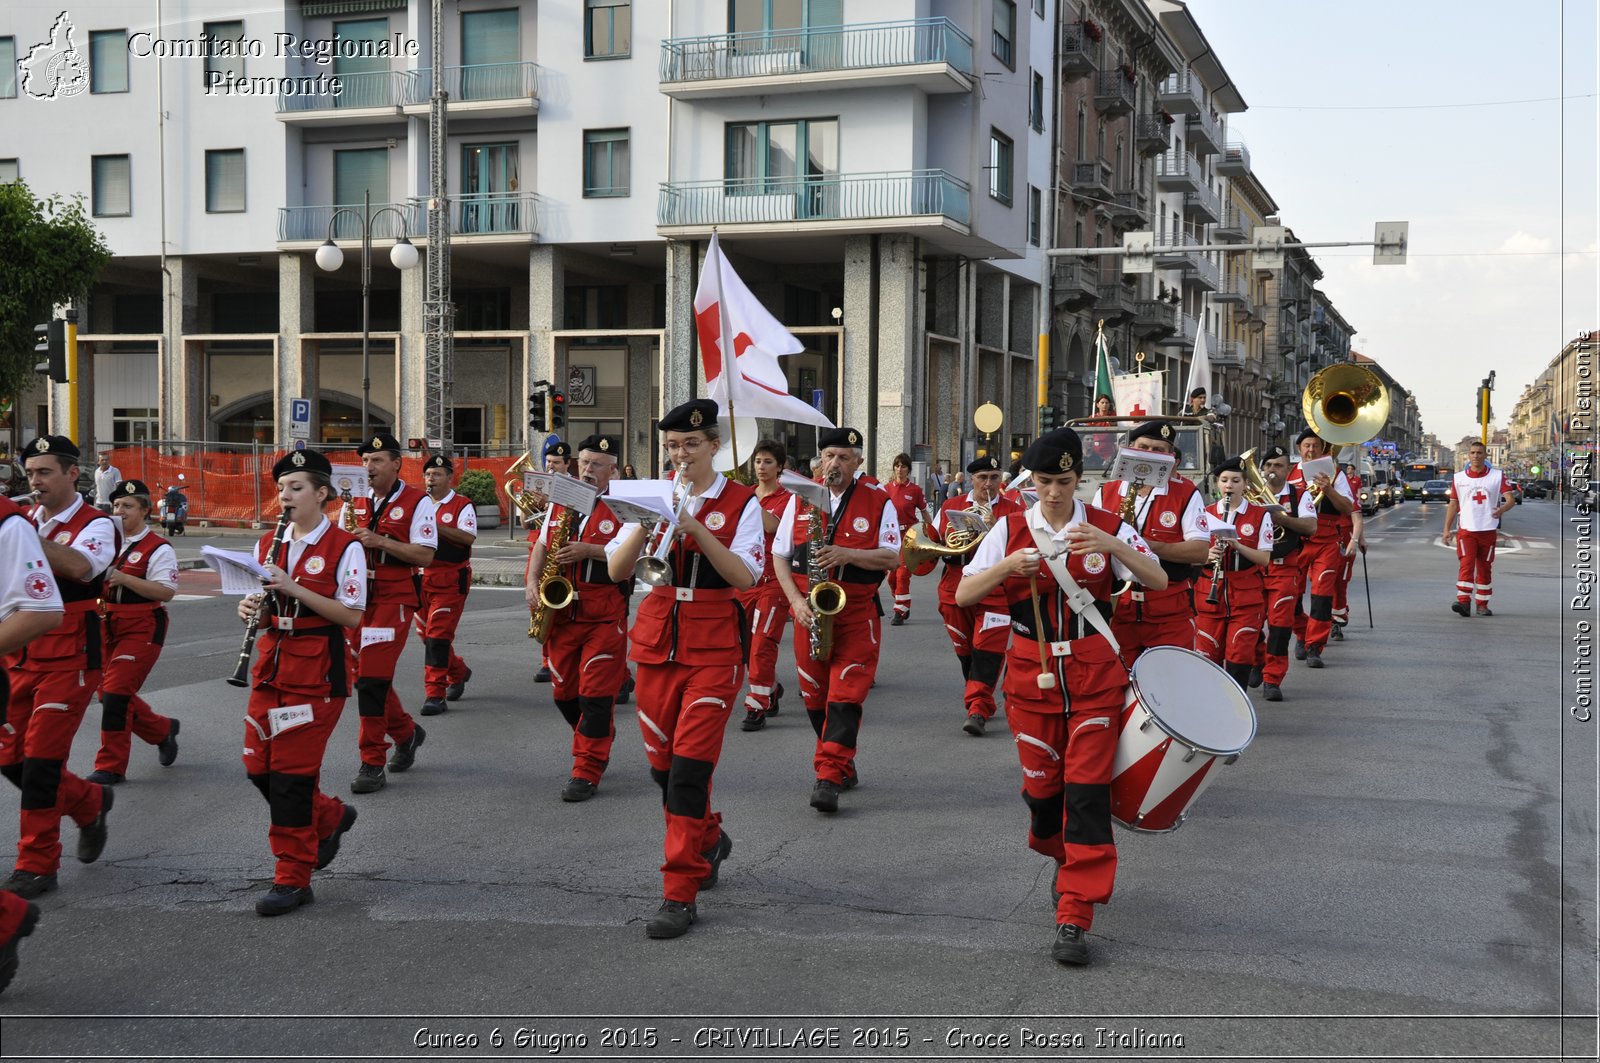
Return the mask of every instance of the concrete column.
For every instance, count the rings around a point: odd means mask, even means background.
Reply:
[[[919,342],[917,241],[906,235],[879,237],[878,343],[877,424],[871,443],[874,448],[870,467],[881,479],[890,476],[890,462],[898,452],[910,454],[915,437],[915,412],[918,408],[917,381],[920,352]]]
[[[311,402],[311,425],[320,425],[319,374],[314,351],[307,351],[301,336],[314,330],[314,286],[316,266],[310,254],[285,252],[279,255],[279,337],[276,369],[277,401],[275,405],[275,440],[280,447],[290,446],[288,398],[305,397]],[[314,430],[311,441],[314,446],[319,438]]]
[[[400,271],[400,333],[395,366],[395,434],[404,446],[407,438],[426,436],[426,402],[438,400],[430,394],[428,377],[425,339],[426,261],[419,256],[419,262],[410,270]],[[431,247],[420,254],[431,253]]]
[[[842,380],[836,385],[831,381],[826,385],[831,388],[837,386],[841,392],[838,406],[841,426],[850,426],[869,436],[869,405],[874,398],[871,393],[872,336],[878,309],[874,302],[872,263],[873,236],[853,236],[846,238],[844,268],[844,331],[841,355]]]
[[[562,327],[564,310],[564,263],[559,249],[549,245],[534,245],[529,252],[529,345],[522,371],[522,383],[518,393],[526,402],[526,396],[532,393],[532,383],[540,379],[557,383],[556,363],[551,332]],[[521,433],[513,433],[513,438],[521,438],[526,445],[528,429],[525,415],[519,418]]]
[[[163,437],[170,439],[204,439],[207,408],[203,391],[204,377],[201,351],[187,351],[183,340],[185,335],[198,329],[198,267],[184,258],[175,256],[166,260],[171,279],[164,278],[163,318],[164,348],[161,364],[163,376],[160,391],[163,402],[161,426]]]
[[[666,411],[703,393],[699,371],[696,366],[693,305],[696,276],[704,248],[696,242],[668,241],[666,264],[666,332],[661,358],[661,408]]]

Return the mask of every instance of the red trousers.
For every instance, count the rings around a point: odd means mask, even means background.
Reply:
[[[842,784],[853,768],[864,705],[875,678],[881,644],[881,620],[875,598],[868,589],[846,584],[847,603],[844,609],[832,618],[832,653],[826,662],[813,661],[810,656],[810,630],[796,623],[794,645],[802,697],[817,739],[814,761],[815,777]]]
[[[776,666],[785,629],[789,621],[790,611],[782,586],[774,579],[739,593],[738,598],[745,612],[750,634],[748,675],[749,687],[745,700],[746,710],[764,712],[770,707],[776,676]]]
[[[346,699],[318,698],[284,692],[266,685],[253,689],[246,712],[242,761],[249,779],[269,802],[270,816],[269,840],[276,862],[274,884],[308,887],[315,864],[319,840],[331,837],[343,818],[344,803],[319,791],[318,781],[326,747],[341,714]],[[279,706],[310,705],[313,720],[272,735],[268,711]]]
[[[909,568],[902,564],[892,571],[887,579],[893,596],[893,609],[896,614],[909,617],[912,602],[911,589],[912,576]]]
[[[1133,591],[1117,599],[1111,623],[1125,665],[1130,668],[1144,649],[1156,646],[1172,646],[1192,650],[1196,648],[1197,632],[1193,607],[1188,604],[1189,595],[1161,600],[1152,608],[1152,604],[1132,599],[1130,595],[1142,592]]]
[[[1111,687],[1092,693],[1070,692],[1071,713],[1062,713],[1056,701],[1053,711],[1033,711],[1027,701],[1008,697],[1007,720],[1014,736],[1023,775],[1023,798],[1030,810],[1029,847],[1057,861],[1055,887],[1060,894],[1055,921],[1090,929],[1095,905],[1110,901],[1118,861],[1110,814],[1110,790],[1120,715],[1125,701],[1126,674],[1116,668]]]
[[[468,671],[466,662],[454,652],[453,640],[464,609],[471,576],[470,567],[448,570],[425,570],[422,587],[422,606],[415,616],[417,633],[424,641],[424,690],[426,698],[443,698],[448,685],[464,681]]]
[[[720,755],[726,725],[744,678],[744,669],[737,665],[692,666],[676,662],[637,665],[636,690],[637,714],[653,780],[662,788],[666,828],[662,870],[665,900],[692,903],[711,866],[705,854],[719,842],[722,816],[711,811],[712,776]]]
[[[8,891],[0,891],[0,946],[9,941],[19,930],[30,903]]]
[[[1280,686],[1288,670],[1288,650],[1290,634],[1304,634],[1305,617],[1300,605],[1305,575],[1301,563],[1301,555],[1298,551],[1286,558],[1282,565],[1269,565],[1264,573],[1267,634],[1261,643],[1262,652],[1259,656],[1265,683]]]
[[[623,620],[592,622],[572,620],[565,613],[554,618],[544,648],[551,672],[553,696],[556,706],[573,730],[573,776],[598,783],[607,766],[615,734],[613,714],[615,699],[627,676],[627,643]]]
[[[1349,618],[1348,588],[1353,577],[1356,561],[1356,554],[1353,550],[1348,556],[1343,556],[1331,610],[1333,622],[1347,626]],[[1351,536],[1347,533],[1341,532],[1341,545],[1343,549],[1350,549]]]
[[[102,788],[86,782],[65,768],[71,745],[101,675],[98,670],[44,672],[15,667],[9,672],[10,692],[4,727],[0,727],[0,772],[21,790],[17,869],[41,875],[56,873],[60,863],[60,822],[65,815],[81,827],[90,824],[101,814]]]
[[[1325,646],[1331,632],[1334,598],[1343,564],[1339,540],[1331,538],[1326,540],[1308,540],[1303,543],[1300,553],[1311,600],[1304,639],[1308,649],[1320,649]]]
[[[1221,592],[1219,604],[1209,605],[1203,600],[1201,588],[1196,590],[1197,638],[1194,648],[1217,664],[1229,663],[1253,666],[1262,640],[1266,608],[1261,589],[1261,575],[1252,572],[1250,581],[1254,587],[1236,588],[1230,576],[1225,578],[1225,590]]]
[[[1010,636],[1010,614],[988,602],[967,609],[941,599],[939,610],[962,670],[964,681],[964,716],[978,715],[986,719],[992,718],[996,711],[994,691],[1000,680]]]
[[[1464,603],[1474,598],[1478,604],[1487,605],[1492,591],[1492,567],[1498,539],[1498,531],[1464,531],[1457,532],[1456,547],[1459,563],[1457,586],[1457,600]]]
[[[388,745],[386,737],[401,745],[411,739],[415,726],[393,689],[393,680],[398,659],[408,637],[414,611],[411,607],[387,602],[368,605],[361,623],[350,635],[357,651],[355,683],[360,720],[359,739],[360,758],[365,764],[384,765]]]
[[[165,613],[149,612],[116,614],[106,621],[103,654],[104,665],[100,685],[102,712],[100,749],[93,768],[125,776],[128,770],[132,737],[136,735],[147,744],[159,744],[169,736],[174,721],[153,711],[138,693],[160,655],[166,627]]]

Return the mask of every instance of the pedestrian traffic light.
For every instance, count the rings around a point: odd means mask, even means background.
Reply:
[[[541,433],[548,431],[546,392],[544,388],[538,388],[529,397],[529,428]]]
[[[549,430],[556,433],[561,433],[565,428],[567,423],[566,394],[559,390],[553,390],[549,393],[550,403],[550,415]]]
[[[1530,467],[1530,472],[1533,477],[1539,477],[1542,467],[1536,464]]]
[[[67,365],[67,322],[62,319],[54,319],[47,323],[37,325],[35,331],[39,341],[35,346],[35,351],[41,360],[35,364],[35,371],[58,383],[67,383],[69,379]]]
[[[1044,405],[1039,408],[1040,428],[1041,433],[1051,431],[1057,427],[1057,411],[1055,407],[1050,405]]]

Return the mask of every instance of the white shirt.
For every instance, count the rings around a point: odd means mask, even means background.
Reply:
[[[875,549],[900,549],[900,526],[892,501],[882,489],[870,484],[861,484],[858,490],[874,490],[883,495],[883,507],[880,514]],[[773,540],[773,553],[788,560],[792,557],[795,549],[794,539],[799,501],[799,495],[794,495],[788,501]],[[843,492],[834,495],[830,489],[830,527],[843,499]]]
[[[475,505],[469,501],[462,508],[459,514],[452,518],[453,523],[442,519],[448,515],[442,512],[445,506],[457,495],[452,489],[441,499],[434,503],[436,511],[440,518],[440,522],[449,524],[464,533],[476,536],[478,530]]]
[[[20,610],[35,611],[63,611],[64,603],[37,535],[26,520],[17,517],[0,524],[0,622]]]
[[[758,500],[753,497],[739,515],[739,523],[729,548],[749,570],[753,579],[759,580],[765,570],[765,536],[761,515],[763,511]],[[691,497],[684,510],[690,515],[698,518],[708,499],[719,498],[727,482],[725,475],[717,474],[711,487],[700,495]]]
[[[1201,492],[1196,490],[1190,497],[1181,517],[1184,541],[1209,541],[1210,535]],[[1169,494],[1170,481],[1154,488],[1135,502],[1133,526],[1144,527],[1155,498]],[[1107,504],[1102,507],[1112,512],[1119,512],[1127,491],[1131,485],[1122,481],[1116,481],[1109,484],[1114,489],[1108,493]]]
[[[615,524],[609,538],[603,543],[605,556],[608,560],[617,550],[626,536],[630,534],[638,527],[637,523],[622,522],[613,517],[608,517]],[[553,505],[546,505],[545,518],[536,542],[548,548],[553,520]],[[592,515],[579,517],[573,528],[570,541],[575,541],[585,529],[588,521],[592,519]],[[602,527],[601,533],[606,534]],[[604,499],[603,493],[599,498]]]
[[[346,548],[338,561],[338,588],[333,598],[342,605],[365,612],[367,597],[365,551],[358,542],[351,542]],[[285,529],[285,539],[288,544],[286,571],[293,573],[307,547],[315,545],[332,524],[325,515],[315,529],[303,538],[293,539],[296,528],[292,523]],[[268,557],[268,563],[277,564],[276,557]]]
[[[63,521],[70,520],[85,503],[81,496],[75,495],[74,500],[65,510],[40,524],[38,528],[39,537],[70,546],[90,563],[90,576],[82,582],[88,582],[103,573],[114,559],[118,544],[117,527],[109,516],[99,515],[88,523],[73,541],[67,531],[56,531]],[[43,519],[43,508],[35,510],[35,522]],[[68,536],[65,542],[60,536]]]
[[[163,542],[149,557],[145,579],[176,591],[178,587],[178,570],[176,554],[170,543]],[[142,553],[138,544],[152,533],[148,527],[144,527],[134,536],[124,541],[124,555],[129,563],[139,563],[134,555]]]
[[[116,486],[122,479],[121,473],[113,464],[102,470],[96,469],[94,478],[97,504],[109,504]]]
[[[979,544],[971,559],[963,568],[963,576],[977,575],[1002,562],[1006,555],[1009,538],[1008,522],[1003,519],[997,521]],[[1065,525],[1059,530],[1052,529],[1042,514],[1042,505],[1036,504],[1026,511],[1027,526],[1032,530],[1039,532],[1054,545],[1065,545],[1070,530],[1085,520],[1085,507],[1081,501],[1075,499],[1073,513]],[[1117,537],[1147,557],[1156,558],[1145,541],[1131,525],[1124,521],[1120,525]],[[1114,557],[1109,557],[1114,575],[1121,580],[1134,579],[1133,574],[1122,561]]]
[[[437,507],[432,498],[424,490],[422,499],[416,505],[406,541],[410,544],[423,546],[437,550],[438,540],[436,527]],[[397,481],[385,495],[396,498],[404,489],[405,485],[403,481]],[[371,505],[374,510],[385,502],[384,498],[374,490],[371,497]],[[341,521],[343,518],[343,509],[341,508]]]

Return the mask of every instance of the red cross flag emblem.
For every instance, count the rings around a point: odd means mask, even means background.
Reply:
[[[1480,505],[1487,501],[1488,497],[1486,493],[1480,488],[1474,490],[1474,492],[1471,497],[1472,501]]]

